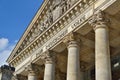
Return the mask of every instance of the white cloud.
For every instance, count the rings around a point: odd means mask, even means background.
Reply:
[[[19,41],[17,40],[13,41],[16,43]]]
[[[2,44],[2,46],[0,45],[1,50],[0,50],[0,66],[8,63],[6,63],[6,60],[9,56],[14,47],[15,47],[16,42],[12,44],[9,43],[9,40],[5,38],[1,38],[0,40],[2,41],[0,41],[0,44]],[[3,44],[5,44],[3,45]],[[3,43],[2,43],[3,42]]]
[[[0,51],[6,48],[9,42],[8,39],[4,38],[1,38],[0,41]]]

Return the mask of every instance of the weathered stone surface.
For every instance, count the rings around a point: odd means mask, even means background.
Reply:
[[[0,72],[0,80],[11,80],[13,76],[13,72],[15,71],[15,68],[5,65],[3,65],[2,67],[1,65]]]

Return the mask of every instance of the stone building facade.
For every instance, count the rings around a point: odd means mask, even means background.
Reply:
[[[16,76],[16,79],[21,80],[119,80],[120,78],[120,62],[119,58],[120,54],[120,13],[120,0],[44,0],[43,4],[42,5],[33,19],[22,37],[19,41],[7,60],[8,64],[16,68],[15,69],[14,76]]]

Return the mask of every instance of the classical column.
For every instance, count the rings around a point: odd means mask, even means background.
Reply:
[[[55,80],[55,62],[54,58],[55,60],[54,53],[51,51],[47,51],[44,53],[44,57],[43,55],[45,62],[45,67],[44,76],[44,80]]]
[[[108,33],[109,35],[108,30],[108,24],[109,20],[107,19],[106,18],[105,13],[101,11],[100,11],[95,15],[94,15],[92,19],[90,21],[91,25],[94,26],[95,34],[95,62],[96,70],[95,68],[96,74],[96,80],[111,80],[111,69],[110,58],[109,43],[109,38]]]
[[[27,67],[28,75],[28,80],[37,80],[37,75],[36,74],[38,69],[37,69],[35,64],[31,64]]]
[[[64,38],[63,42],[66,43],[67,43],[68,52],[68,56],[67,71],[67,80],[80,80],[80,61],[79,56],[80,58],[79,53],[80,46],[79,48],[79,46],[80,40],[77,33],[70,33],[69,35]]]

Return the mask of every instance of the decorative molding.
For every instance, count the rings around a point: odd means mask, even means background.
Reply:
[[[80,38],[80,34],[73,32],[71,32],[71,33],[67,35],[67,36],[63,38],[63,43],[67,44],[67,45],[75,43],[74,42],[74,41],[78,43],[79,45],[81,41]]]

